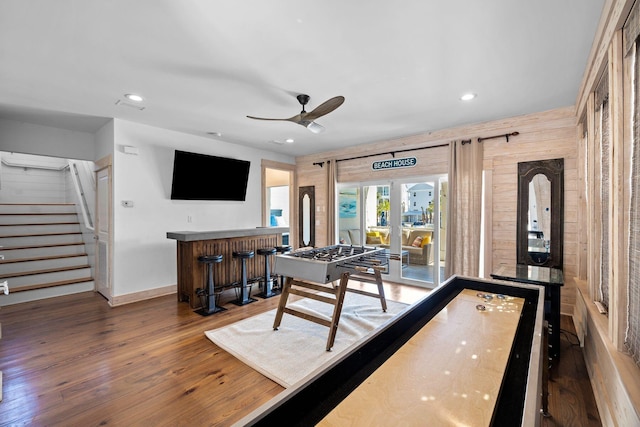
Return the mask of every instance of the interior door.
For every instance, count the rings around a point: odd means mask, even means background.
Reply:
[[[96,290],[111,302],[112,295],[111,288],[110,261],[110,250],[111,220],[110,214],[111,210],[111,166],[96,171],[96,223],[95,228],[96,252],[96,271],[95,276]]]

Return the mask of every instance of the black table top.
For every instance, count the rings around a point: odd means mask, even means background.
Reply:
[[[491,274],[491,278],[530,284],[540,285],[549,286],[547,285],[563,286],[564,282],[562,269],[520,264],[514,265],[500,265],[496,272]]]

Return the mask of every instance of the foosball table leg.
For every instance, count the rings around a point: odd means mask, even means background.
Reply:
[[[340,282],[336,290],[335,297],[335,303],[332,317],[331,321],[329,334],[327,342],[326,351],[330,351],[334,344],[344,300],[346,292],[349,279],[349,273],[345,271],[341,276]]]
[[[273,330],[277,330],[280,325],[288,299],[289,293],[291,287],[292,277],[287,277],[282,288],[277,310],[273,326]]]

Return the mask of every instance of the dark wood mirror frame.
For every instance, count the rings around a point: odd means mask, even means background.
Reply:
[[[518,195],[517,218],[517,263],[520,264],[550,267],[563,269],[563,233],[564,217],[563,213],[564,179],[564,158],[518,163]],[[551,215],[550,228],[551,232],[549,250],[549,256],[542,260],[535,260],[530,254],[528,248],[529,231],[528,226],[529,192],[529,184],[537,174],[544,174],[550,182],[551,192]]]
[[[298,242],[301,247],[310,246],[315,246],[315,186],[306,186],[304,187],[299,187],[298,208],[299,213],[298,232]],[[304,217],[303,201],[305,196],[309,197],[310,204],[309,208],[309,218]],[[308,221],[309,227],[309,241],[305,241],[304,236],[304,227],[305,221]]]

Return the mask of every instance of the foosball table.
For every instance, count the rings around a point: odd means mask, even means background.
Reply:
[[[345,294],[348,291],[374,297],[380,300],[381,310],[386,311],[387,307],[381,275],[388,267],[388,257],[384,249],[363,246],[334,245],[320,248],[309,248],[278,255],[274,267],[275,274],[286,277],[281,294],[273,328],[277,330],[285,313],[329,327],[326,350],[330,351],[334,343]],[[289,295],[297,295],[330,304],[334,306],[333,314],[329,320],[298,311],[287,306]],[[348,287],[349,279],[377,284],[377,293]]]

